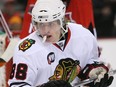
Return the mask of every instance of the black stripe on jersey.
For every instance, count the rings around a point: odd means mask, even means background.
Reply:
[[[31,86],[31,85],[25,82],[13,82],[15,83],[11,83],[10,86],[10,87],[14,86],[20,87],[27,86],[25,85]],[[20,85],[21,86],[19,86],[19,85]]]

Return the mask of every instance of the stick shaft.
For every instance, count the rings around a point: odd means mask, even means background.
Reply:
[[[12,34],[8,26],[7,22],[6,21],[3,15],[1,9],[0,9],[0,21],[2,25],[5,32],[5,31],[8,37],[9,40],[10,42],[9,45],[7,47],[4,53],[2,54],[2,56],[0,57],[0,67],[1,67],[7,63],[12,57],[13,56],[13,52],[11,50],[14,49],[15,46],[14,45],[15,44],[15,40],[12,40],[13,38]],[[13,46],[14,46],[14,47]]]
[[[9,40],[13,37],[11,32],[9,28],[7,23],[6,22],[1,10],[0,8],[0,21],[7,35],[9,39]]]
[[[93,82],[96,78],[91,78],[84,80],[78,83],[76,83],[71,87],[77,87],[82,86],[89,83]],[[116,69],[114,70],[109,71],[109,75],[111,75],[111,76],[115,74],[116,74]]]

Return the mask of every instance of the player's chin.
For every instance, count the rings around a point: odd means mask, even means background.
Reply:
[[[52,38],[48,38],[47,37],[46,42],[51,43],[53,43],[53,39]]]
[[[48,38],[47,37],[46,42],[51,43],[56,43],[56,41],[52,38]]]
[[[53,37],[47,37],[46,42],[50,43],[54,43],[55,41]]]

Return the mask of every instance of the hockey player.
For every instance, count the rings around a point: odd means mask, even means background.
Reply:
[[[9,83],[8,81],[10,87],[38,87],[36,86],[43,87],[71,87],[74,83],[78,83],[81,79],[82,80],[89,78],[95,78],[97,79],[93,82],[87,85],[87,86],[94,87],[106,87],[110,85],[112,83],[113,77],[108,75],[108,73],[109,69],[104,64],[99,62],[98,57],[98,48],[96,39],[90,31],[82,26],[78,24],[72,23],[66,23],[64,19],[65,13],[65,6],[62,2],[61,0],[38,0],[32,10],[32,23],[35,29],[35,31],[31,34],[23,39],[17,44],[13,58],[13,62],[12,71],[10,76]]]

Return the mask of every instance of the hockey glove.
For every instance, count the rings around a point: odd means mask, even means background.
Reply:
[[[95,78],[97,79],[93,82],[89,84],[87,84],[87,86],[94,87],[105,87],[109,86],[112,82],[113,80],[113,76],[109,76],[108,73],[108,68],[102,63],[98,63],[96,62],[92,64],[87,64],[85,68],[79,73],[78,77],[82,80],[90,78]]]
[[[53,80],[51,81],[50,81],[46,83],[45,83],[42,85],[38,87],[73,87],[70,85],[71,84],[66,81],[62,80]]]

